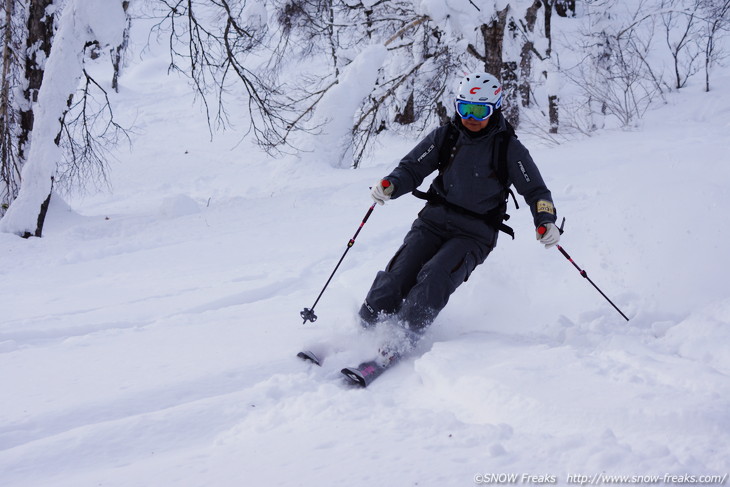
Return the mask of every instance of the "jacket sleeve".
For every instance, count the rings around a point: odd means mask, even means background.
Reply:
[[[432,131],[422,140],[401,160],[399,164],[385,179],[389,180],[395,187],[392,198],[397,198],[412,191],[420,186],[424,179],[434,171],[438,169],[439,161],[439,149],[444,141],[446,130],[446,126],[442,126]]]
[[[507,153],[507,165],[509,181],[513,184],[518,193],[523,196],[532,213],[535,226],[550,222],[555,223],[557,219],[557,215],[551,194],[529,152],[517,138],[511,138]]]

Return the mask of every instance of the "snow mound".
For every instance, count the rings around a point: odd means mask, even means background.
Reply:
[[[168,196],[162,202],[159,211],[160,215],[169,218],[175,218],[189,215],[197,213],[201,211],[201,209],[197,202],[187,195],[181,194],[176,194],[178,195]]]
[[[660,341],[667,347],[667,352],[686,358],[700,362],[716,369],[720,373],[730,376],[730,354],[728,354],[728,344],[730,344],[730,298],[712,303],[695,312],[675,326],[668,329]]]

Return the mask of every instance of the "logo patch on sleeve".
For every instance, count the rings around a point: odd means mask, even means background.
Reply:
[[[547,200],[539,200],[536,205],[537,211],[539,213],[548,213],[554,215],[555,211],[553,203]]]

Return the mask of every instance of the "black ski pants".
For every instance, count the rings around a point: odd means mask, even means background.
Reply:
[[[385,270],[378,273],[359,312],[364,326],[374,325],[380,320],[394,317],[407,329],[420,334],[429,326],[448,302],[450,295],[468,278],[475,267],[483,262],[493,247],[481,241],[446,226],[442,227],[428,223],[418,218],[405,237],[402,245],[390,261]]]

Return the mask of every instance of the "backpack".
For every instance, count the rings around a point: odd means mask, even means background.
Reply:
[[[506,213],[508,196],[512,196],[516,208],[520,208],[514,194],[510,188],[507,166],[507,151],[510,140],[517,137],[512,125],[505,119],[507,130],[497,134],[495,142],[496,168],[495,173],[503,188],[504,202],[498,207],[483,214],[475,212],[449,202],[430,189],[425,193],[417,189],[412,191],[413,195],[432,204],[444,206],[458,213],[464,214],[484,221],[492,227],[509,235],[515,239],[514,229],[503,223],[511,217]],[[444,142],[439,151],[438,178],[441,178],[451,162],[459,135],[459,130],[451,121],[447,126],[447,131]]]

